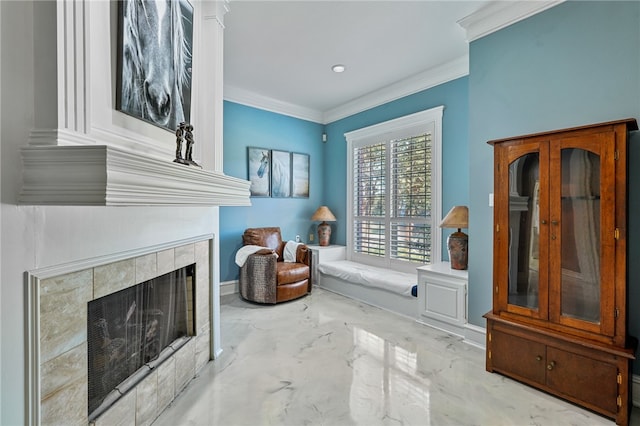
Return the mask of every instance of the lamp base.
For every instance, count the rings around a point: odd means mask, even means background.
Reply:
[[[468,267],[468,235],[458,230],[458,232],[453,232],[448,238],[447,243],[451,268],[458,270],[466,270]]]
[[[319,225],[318,226],[318,235],[319,245],[322,246],[329,246],[330,244],[331,228],[329,224],[325,221],[324,221]]]

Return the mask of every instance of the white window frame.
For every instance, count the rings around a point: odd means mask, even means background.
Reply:
[[[432,170],[431,203],[432,207],[431,216],[431,263],[441,260],[441,248],[442,234],[439,225],[442,216],[441,207],[442,181],[441,177],[442,127],[442,118],[444,106],[439,106],[430,109],[349,132],[344,134],[347,144],[347,259],[375,266],[381,266],[396,270],[414,273],[418,263],[391,259],[387,256],[383,258],[354,252],[353,231],[354,192],[353,183],[354,179],[353,170],[353,147],[415,136],[428,132],[432,132]],[[390,220],[387,216],[386,222],[387,229],[390,229]]]

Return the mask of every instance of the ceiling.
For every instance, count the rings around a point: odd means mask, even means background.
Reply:
[[[358,103],[360,110],[409,94],[410,86],[426,88],[441,83],[438,78],[452,79],[468,73],[468,46],[465,30],[456,22],[485,6],[489,1],[435,1],[431,0],[405,1],[364,1],[360,0],[334,1],[269,1],[231,0],[224,22],[224,71],[225,99],[256,106],[266,105],[268,109],[321,122],[355,113],[354,105]],[[345,64],[346,71],[339,74],[330,70],[333,64]],[[386,92],[384,99],[374,95]]]

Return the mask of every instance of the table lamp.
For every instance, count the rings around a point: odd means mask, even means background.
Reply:
[[[313,221],[323,221],[318,226],[318,230],[319,246],[328,246],[330,241],[331,232],[331,228],[327,221],[336,221],[336,218],[327,206],[320,206],[313,215],[311,219]]]
[[[463,228],[468,228],[468,206],[454,206],[447,214],[440,224],[440,228],[457,228],[457,232],[452,233],[448,238],[447,243],[451,268],[458,270],[466,270],[468,266],[468,235],[460,231]]]

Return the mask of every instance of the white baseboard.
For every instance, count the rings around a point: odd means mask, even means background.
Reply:
[[[220,295],[223,296],[240,293],[239,292],[239,281],[237,280],[232,281],[221,282],[220,285]]]
[[[439,320],[439,319],[424,316],[419,314],[418,317],[417,322],[447,333],[460,337],[465,338],[465,326],[449,322]]]
[[[486,351],[486,328],[470,324],[465,324],[464,337],[464,342],[468,344],[479,348]]]
[[[632,405],[636,407],[640,407],[640,376],[632,374],[631,380],[632,384],[632,390],[631,388],[632,396]]]

